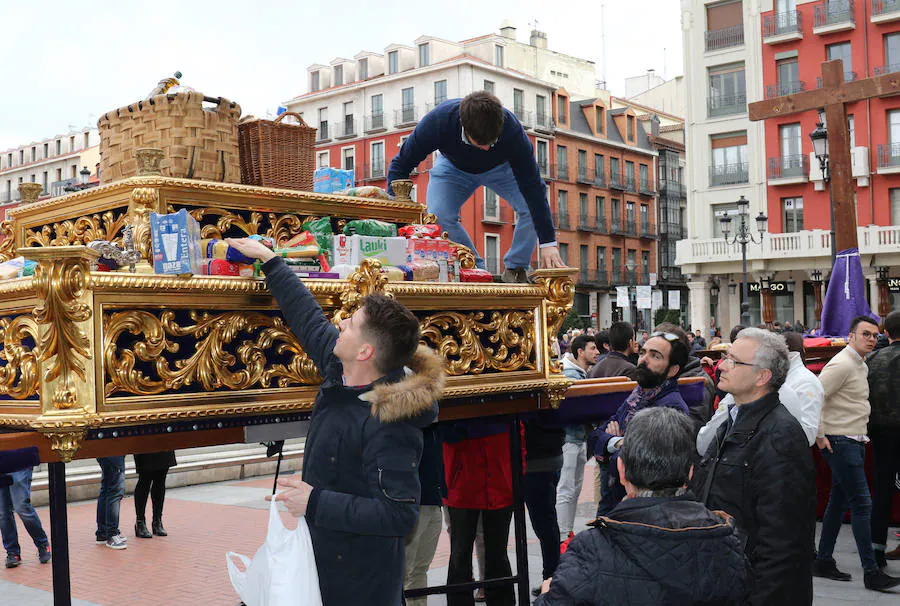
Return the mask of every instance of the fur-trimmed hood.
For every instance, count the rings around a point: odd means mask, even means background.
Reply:
[[[371,406],[371,415],[383,423],[414,420],[421,421],[423,427],[433,423],[437,414],[437,402],[440,398],[446,379],[443,359],[430,348],[420,344],[405,371],[406,377],[396,382],[376,384],[372,390],[360,395],[361,399],[369,402]]]

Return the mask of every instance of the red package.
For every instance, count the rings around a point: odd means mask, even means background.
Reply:
[[[317,242],[314,235],[313,235],[308,231],[302,231],[291,238],[278,248],[294,248],[316,244]]]
[[[462,268],[459,270],[460,276],[460,282],[493,282],[493,275],[486,270],[478,268]]]
[[[253,277],[253,266],[230,262],[223,259],[209,259],[201,263],[200,270],[201,275],[238,276]]]
[[[428,225],[420,224],[412,224],[398,229],[398,235],[401,236],[410,238],[415,237],[423,237],[436,238],[440,237],[441,229],[439,225],[435,224]]]

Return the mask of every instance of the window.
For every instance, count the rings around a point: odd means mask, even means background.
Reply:
[[[601,273],[605,273],[605,269],[607,264],[607,250],[605,246],[597,246],[596,249],[596,264],[598,269]],[[601,279],[605,279],[605,275],[600,275]]]
[[[24,154],[24,150],[19,150],[19,163],[20,165],[25,163]],[[73,139],[74,141],[74,136]]]
[[[558,169],[557,178],[564,179],[568,179],[568,173],[567,150],[566,146],[558,145],[557,148],[557,161]]]
[[[370,176],[373,178],[380,178],[384,177],[385,171],[385,166],[384,143],[383,141],[371,142],[370,152],[371,164],[371,169]]]
[[[601,225],[605,225],[605,201],[604,197],[600,196],[595,196],[595,208],[596,218],[598,226]]]
[[[650,267],[650,252],[645,250],[641,252],[641,267],[642,277],[645,281],[649,279]]]
[[[399,70],[399,51],[394,51],[388,52],[388,73],[391,74],[397,73]]]
[[[77,172],[78,168],[76,164],[71,167],[71,178],[73,178],[73,179],[77,177]],[[20,179],[20,184],[21,182],[21,177]]]
[[[434,83],[434,101],[435,107],[447,99],[447,80],[441,80]]]
[[[496,193],[492,190],[484,186],[484,219],[499,220],[499,199]]]
[[[884,35],[884,41],[885,73],[900,71],[900,32]]]
[[[60,155],[62,152],[62,147],[61,140],[57,140],[56,143],[56,155]]]
[[[364,80],[368,78],[368,58],[363,58],[358,61],[358,65],[359,77],[360,80]]]
[[[636,136],[635,129],[635,120],[634,116],[629,115],[627,118],[627,137],[629,141],[634,141]]]
[[[634,202],[628,201],[626,203],[626,212],[627,226],[631,231],[635,226],[635,206]]]
[[[707,5],[706,10],[707,32],[717,32],[743,25],[743,17],[742,2],[739,0],[730,1]],[[707,50],[714,50],[743,43],[742,35],[740,41],[734,40],[727,44],[725,40],[718,40],[707,36]]]
[[[612,199],[611,205],[612,217],[612,229],[617,230],[621,227],[621,203],[619,199]]]
[[[499,275],[499,235],[493,234],[485,234],[484,236],[485,264],[486,270],[495,275]]]
[[[595,153],[594,158],[594,164],[595,182],[599,183],[603,183],[605,180],[605,175],[604,156]]]
[[[891,224],[896,226],[900,224],[900,188],[893,188],[889,190],[891,220]]]
[[[320,90],[320,75],[319,71],[315,71],[310,74],[310,91],[313,92]],[[72,146],[74,149],[74,140]]]
[[[621,248],[612,248],[612,265],[614,272],[621,272],[622,262],[621,258],[622,256],[622,252]],[[616,279],[620,276],[615,276],[614,279]]]
[[[330,155],[329,151],[322,151],[317,153],[317,168],[321,168],[330,166]]]
[[[565,265],[569,266],[569,245],[566,243],[559,243],[559,249],[560,255]]]
[[[402,89],[401,93],[402,99],[402,105],[401,109],[402,115],[402,123],[409,123],[415,121],[414,100],[414,90],[413,86],[408,88]]]
[[[892,146],[896,145],[900,146],[900,110],[888,111],[889,137],[889,141]]]
[[[333,67],[333,73],[334,79],[333,86],[339,86],[343,85],[343,65],[337,65]]]
[[[90,147],[89,140],[89,136],[90,136],[88,132],[84,132],[84,147],[85,149],[89,147]]]
[[[37,158],[36,147],[32,146],[31,149],[31,160],[32,162],[36,161]]]
[[[585,180],[587,179],[587,154],[586,150],[577,150],[577,163],[578,179]]]
[[[495,83],[492,81],[484,79],[483,84],[483,90],[488,93],[493,94],[495,93]]]
[[[803,175],[803,156],[801,148],[801,127],[799,123],[783,125],[779,127],[781,151],[781,171],[773,176],[780,177],[791,177]]]
[[[424,67],[430,65],[430,43],[424,43],[418,45],[419,67]]]
[[[595,107],[595,128],[598,133],[602,133],[605,132],[605,122],[604,107]]]
[[[62,168],[57,168],[56,171],[56,180],[57,182],[62,181]]]
[[[557,99],[557,118],[559,122],[564,124],[568,123],[567,117],[568,103],[567,97],[558,94]]]
[[[546,98],[540,95],[536,95],[536,119],[538,125],[547,125],[546,110]]]
[[[75,143],[75,138],[74,136],[70,136],[70,142],[69,151],[70,153],[75,151],[76,144]]]
[[[588,193],[579,192],[579,215],[581,223],[587,223],[588,211]]]
[[[855,124],[854,115],[848,115],[848,124],[850,139],[850,145],[851,149],[856,147],[855,132]]]
[[[568,224],[568,219],[567,190],[558,190],[558,211],[560,219],[560,224]]]
[[[589,265],[589,249],[588,245],[580,245],[579,252],[579,265],[583,273],[586,273]]]
[[[745,70],[743,62],[709,68],[709,82],[708,117],[715,117],[746,112],[746,91]]]
[[[548,144],[546,140],[536,139],[536,150],[537,162],[542,176],[547,176],[549,164],[548,159]]]
[[[626,171],[626,187],[631,190],[635,190],[635,169],[634,162],[630,161],[625,161]]]
[[[794,198],[782,198],[782,205],[783,227],[783,233],[794,233],[804,230],[803,209],[803,197],[796,197]]]
[[[620,180],[620,176],[619,158],[610,158],[610,175],[612,181],[617,182]]]
[[[42,193],[45,193],[49,191],[48,186],[48,173],[47,171],[43,171],[42,178]]]
[[[640,184],[640,189],[646,191],[650,189],[649,172],[648,165],[644,164],[640,164],[639,168]]]
[[[383,94],[378,94],[371,97],[371,109],[370,128],[375,129],[384,128],[383,109]]]
[[[43,147],[43,154],[42,158],[46,158],[49,157],[49,144],[44,142]]]
[[[355,149],[356,148],[352,147],[342,149],[342,168],[345,170],[355,170]]]
[[[521,122],[524,118],[524,91],[520,89],[513,89],[513,97],[514,113]]]
[[[747,183],[749,179],[747,157],[747,139],[746,132],[739,133],[718,135],[711,138],[712,158],[712,165],[710,171],[710,182],[712,186],[717,186],[742,183]]]
[[[504,47],[500,45],[495,45],[494,62],[495,66],[502,67],[504,66]]]
[[[319,120],[318,135],[318,140],[325,140],[329,138],[328,127],[327,111],[327,107],[325,108],[319,108],[318,113]]]
[[[840,43],[828,45],[826,46],[827,60],[834,60],[838,59],[842,60],[843,65],[844,81],[849,81],[853,80],[852,69],[851,43],[849,41]]]
[[[777,87],[779,95],[784,95],[796,93],[802,91],[799,75],[799,68],[798,59],[795,57],[776,61],[776,65]]]
[[[355,134],[355,123],[353,109],[353,101],[343,103],[344,121],[343,135],[347,136]]]
[[[647,234],[650,232],[649,206],[645,204],[640,204],[640,221],[641,229],[642,233]]]

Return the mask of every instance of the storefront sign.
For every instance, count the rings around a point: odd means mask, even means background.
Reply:
[[[889,292],[900,293],[900,278],[888,278],[888,286]]]
[[[668,308],[673,309],[680,310],[680,290],[669,290],[668,293]]]
[[[789,294],[788,287],[788,282],[784,281],[769,282],[769,293],[776,296],[779,295],[784,295]],[[748,285],[748,289],[750,293],[759,293],[761,290],[761,284],[758,282],[750,282]]]
[[[648,286],[636,286],[636,301],[638,309],[651,309],[651,286],[647,285]]]

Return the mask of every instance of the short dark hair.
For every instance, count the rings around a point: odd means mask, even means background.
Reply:
[[[651,490],[661,496],[671,496],[688,482],[695,446],[692,423],[688,415],[669,407],[654,407],[639,411],[628,424],[627,439],[623,441],[619,456],[624,462],[626,479],[638,489]]]
[[[609,345],[610,341],[609,336],[609,330],[601,330],[594,335],[594,339],[599,351],[602,350],[603,345]]]
[[[731,329],[729,337],[729,343],[733,343],[736,339],[741,330],[745,329],[745,326],[738,324]]]
[[[610,348],[614,351],[621,352],[625,350],[628,346],[630,341],[634,339],[634,329],[632,324],[624,321],[612,323],[608,331]]]
[[[671,323],[665,322],[656,326],[655,332],[671,333],[675,335],[679,338],[675,340],[665,339],[670,342],[671,350],[669,358],[669,366],[679,365],[679,373],[684,370],[690,356],[690,347],[686,333],[679,327]]]
[[[485,145],[495,142],[499,137],[503,127],[505,117],[503,107],[499,99],[492,94],[485,91],[475,91],[462,99],[459,109],[460,119],[465,133],[473,143]]]
[[[884,329],[888,335],[889,338],[894,339],[900,339],[900,311],[893,311],[887,315],[884,321]]]
[[[869,323],[875,325],[877,328],[878,324],[877,321],[868,316],[856,316],[851,322],[849,330],[850,334],[854,332],[860,323]]]
[[[572,354],[573,358],[577,359],[579,350],[585,349],[588,343],[595,343],[595,340],[593,336],[586,334],[582,334],[572,340],[569,349]]]
[[[420,328],[419,321],[409,309],[397,301],[382,294],[372,294],[361,298],[360,305],[364,311],[366,321],[362,329],[364,336],[372,341],[375,351],[373,360],[376,370],[384,374],[404,366],[410,361],[417,348],[420,338]]]

